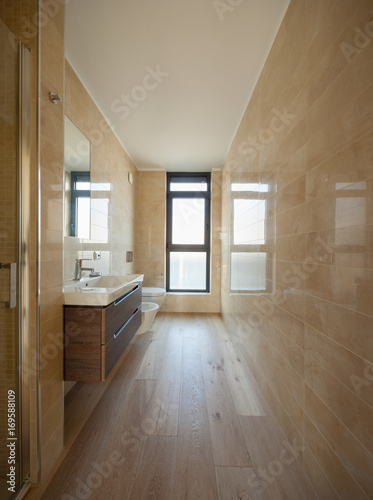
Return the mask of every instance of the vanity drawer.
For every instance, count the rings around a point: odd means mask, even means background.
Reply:
[[[100,308],[93,308],[70,306],[64,306],[64,380],[77,381],[101,381],[101,347],[102,325],[102,312]]]
[[[142,288],[141,284],[137,284],[131,290],[108,306],[104,310],[104,327],[102,332],[103,336],[102,340],[102,344],[105,344],[113,337],[126,321],[134,312],[138,308],[140,309],[142,297]],[[140,316],[140,324],[141,322],[141,313]]]
[[[141,311],[142,289],[141,283],[135,283],[128,292],[106,307],[64,305],[64,379],[75,381],[104,381],[120,357],[141,324]]]
[[[139,307],[129,315],[125,324],[122,321],[123,331],[117,332],[117,336],[113,336],[102,348],[102,363],[103,363],[101,372],[102,380],[105,380],[108,375],[118,360],[140,326],[141,324],[141,308]],[[141,288],[140,293],[141,295]]]

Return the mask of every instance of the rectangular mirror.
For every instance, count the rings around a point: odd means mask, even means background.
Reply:
[[[65,236],[76,237],[86,239],[90,239],[90,214],[91,210],[90,197],[91,188],[90,177],[90,164],[91,146],[90,142],[69,118],[65,115],[64,136],[64,161],[65,215]]]

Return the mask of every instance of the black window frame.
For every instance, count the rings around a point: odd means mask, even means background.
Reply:
[[[76,236],[76,223],[77,201],[80,198],[90,198],[91,194],[91,190],[80,190],[76,189],[77,182],[86,182],[90,183],[90,171],[71,171],[71,193],[70,216],[70,235],[74,237]]]
[[[177,293],[210,293],[210,272],[211,250],[211,173],[181,173],[167,172],[167,185],[166,194],[167,198],[166,233],[166,292]],[[205,233],[204,244],[172,244],[172,201],[177,198],[205,198]],[[174,289],[170,288],[170,252],[206,252],[206,289]],[[184,183],[203,182],[207,184],[207,191],[171,191],[171,182],[186,182]]]

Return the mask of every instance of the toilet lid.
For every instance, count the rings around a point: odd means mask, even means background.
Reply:
[[[145,296],[163,296],[165,295],[165,291],[163,288],[153,287],[143,287],[142,290],[142,295]]]

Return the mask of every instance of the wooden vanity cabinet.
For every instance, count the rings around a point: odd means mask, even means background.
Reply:
[[[76,306],[64,305],[64,380],[71,381],[104,381],[120,357],[141,324],[141,309],[142,285],[136,283],[132,289],[112,303],[104,307],[94,306]]]

